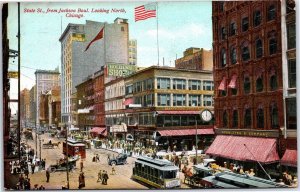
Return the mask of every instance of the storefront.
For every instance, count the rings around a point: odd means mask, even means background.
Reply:
[[[280,163],[282,167],[282,171],[285,172],[287,172],[293,176],[297,176],[297,150],[295,149],[287,149],[284,154],[282,158],[281,159]]]
[[[180,129],[164,130],[160,130],[155,133],[155,139],[158,144],[159,147],[162,151],[162,149],[167,150],[170,146],[170,150],[182,151],[183,150],[192,150],[196,145],[196,134],[197,136],[197,142],[198,148],[199,150],[203,150],[207,148],[211,144],[214,137],[214,131],[212,127],[211,128],[192,129]]]
[[[242,136],[224,135],[218,135],[212,144],[205,153],[216,159],[218,164],[223,165],[226,161],[228,166],[231,163],[243,166],[244,171],[255,169],[256,176],[263,177],[267,177],[266,173],[262,169],[258,163],[262,164],[267,173],[271,175],[274,179],[280,177],[279,172],[279,156],[277,150],[277,138],[251,137]]]

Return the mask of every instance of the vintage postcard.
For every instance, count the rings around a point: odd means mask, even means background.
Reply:
[[[3,134],[4,190],[50,190],[165,189],[184,189],[221,188],[225,189],[258,188],[294,188],[298,187],[297,176],[296,40],[296,0],[270,0],[266,1],[199,1],[163,2],[157,1],[141,2],[137,1],[119,2],[39,2],[35,3],[15,2],[3,4],[2,10],[3,78]]]

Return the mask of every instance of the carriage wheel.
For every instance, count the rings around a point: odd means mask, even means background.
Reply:
[[[53,173],[57,170],[56,169],[55,167],[51,167],[50,171]]]

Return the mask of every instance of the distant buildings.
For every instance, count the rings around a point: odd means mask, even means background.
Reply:
[[[175,60],[175,68],[179,69],[198,70],[212,70],[213,66],[213,55],[212,50],[204,50],[202,47],[201,49],[199,48],[192,47],[187,49],[186,49],[183,54],[185,55],[181,58]]]
[[[128,64],[133,65],[137,65],[137,40],[129,40],[129,60]]]
[[[109,24],[109,23],[90,21],[86,21],[86,24],[69,24],[59,39],[61,43],[62,53],[61,69],[62,73],[61,83],[62,111],[62,123],[72,123],[72,112],[71,105],[72,107],[71,97],[76,91],[75,85],[76,86],[81,83],[83,79],[101,69],[101,67],[108,63],[117,63],[128,64],[129,56],[128,46],[129,40],[128,26],[127,19],[116,18],[114,23]],[[85,51],[87,46],[95,37],[104,26],[104,37],[91,45],[87,51]]]
[[[40,120],[45,118],[43,117],[40,116],[40,96],[50,90],[52,87],[61,85],[60,84],[60,74],[58,68],[55,70],[36,70],[35,74],[36,78],[36,89],[35,93],[36,103],[36,125],[39,126],[45,124]],[[42,95],[43,99],[45,98]]]
[[[31,126],[35,125],[36,123],[36,116],[37,118],[36,113],[37,106],[36,101],[36,85],[34,85],[30,90],[30,122]]]
[[[20,108],[21,106],[20,113],[22,122],[20,123],[24,126],[26,126],[28,124],[30,117],[30,92],[29,90],[25,88],[25,89],[21,91]]]

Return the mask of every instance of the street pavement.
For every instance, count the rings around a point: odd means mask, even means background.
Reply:
[[[104,149],[93,149],[86,149],[86,155],[87,157],[84,161],[84,167],[83,171],[85,176],[85,186],[81,189],[148,189],[148,187],[137,182],[131,179],[132,171],[134,164],[135,158],[131,157],[128,157],[127,164],[123,165],[119,165],[115,166],[116,174],[112,176],[111,172],[112,166],[109,166],[107,160],[108,154],[117,156],[118,153]],[[31,174],[31,171],[29,175],[31,182],[31,186],[32,188],[35,184],[42,185],[47,189],[60,189],[67,184],[67,173],[64,171],[60,172],[50,173],[50,181],[48,184],[46,181],[46,176],[45,169]],[[41,147],[42,154],[42,159],[46,159],[46,168],[51,165],[56,163],[57,159],[63,158],[62,149],[62,142],[65,140],[61,138],[60,139],[51,137],[46,133],[41,136],[41,140],[45,141],[41,143],[47,143],[50,139],[54,142],[61,142],[58,148],[54,147],[54,149],[44,149]],[[80,159],[76,164],[76,169],[69,172],[69,181],[70,189],[78,189],[79,184],[78,179],[80,171]],[[99,170],[105,170],[109,173],[108,185],[102,185],[101,182],[97,182],[98,174]],[[34,149],[36,149],[35,144],[35,135],[33,132],[34,140],[28,140],[28,144]],[[100,162],[92,162],[92,159],[95,154],[98,154],[100,158]],[[37,152],[38,158],[40,153],[39,140],[38,141]],[[188,186],[182,183],[181,188],[188,188]],[[180,177],[182,181],[184,177],[182,173],[180,173]]]

